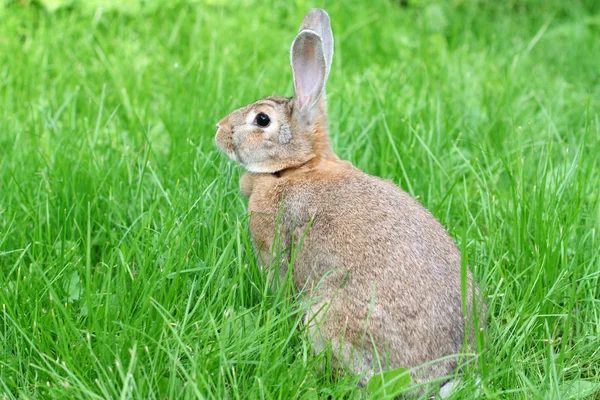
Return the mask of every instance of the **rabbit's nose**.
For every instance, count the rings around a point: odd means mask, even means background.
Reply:
[[[225,117],[216,124],[216,126],[217,130],[221,128],[226,128],[229,124],[228,117]]]

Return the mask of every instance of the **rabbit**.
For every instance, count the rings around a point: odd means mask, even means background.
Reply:
[[[215,140],[218,147],[247,170],[240,179],[240,191],[248,199],[249,229],[261,263],[265,267],[274,261],[280,265],[279,275],[282,280],[291,266],[294,287],[309,300],[308,313],[303,317],[315,352],[330,346],[335,363],[360,376],[362,386],[374,375],[388,368],[427,366],[412,371],[413,385],[442,378],[455,372],[466,334],[469,342],[473,343],[472,316],[475,308],[484,316],[485,304],[480,300],[474,308],[474,298],[479,299],[479,287],[473,280],[471,271],[466,270],[466,319],[463,310],[461,283],[461,255],[447,231],[427,209],[392,182],[366,173],[340,158],[333,152],[328,135],[325,88],[333,57],[334,42],[328,14],[322,9],[312,9],[307,13],[291,46],[291,61],[294,89],[293,98],[270,96],[234,111],[218,122]]]

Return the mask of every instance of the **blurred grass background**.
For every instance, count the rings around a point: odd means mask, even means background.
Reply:
[[[286,291],[272,292],[257,267],[247,228],[245,201],[236,188],[240,170],[214,148],[215,123],[230,111],[269,94],[293,95],[288,50],[304,14],[310,7],[324,7],[330,14],[337,46],[328,88],[331,140],[338,154],[368,172],[393,180],[427,206],[451,232],[485,291],[490,308],[484,360],[465,376],[454,398],[473,398],[478,374],[482,379],[481,397],[527,399],[597,398],[600,379],[600,178],[598,156],[600,152],[600,3],[592,0],[427,1],[423,0],[333,2],[187,1],[38,0],[0,3],[0,398],[30,398],[363,398],[354,376],[323,373],[330,353],[313,354]]]

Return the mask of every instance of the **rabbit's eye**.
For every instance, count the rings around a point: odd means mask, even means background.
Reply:
[[[262,113],[258,113],[255,119],[255,122],[258,126],[263,127],[267,127],[270,123],[270,119],[268,115],[264,113],[260,112]]]

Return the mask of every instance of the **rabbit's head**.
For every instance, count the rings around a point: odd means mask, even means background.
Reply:
[[[293,98],[271,96],[234,111],[217,123],[216,143],[229,157],[243,165],[248,171],[260,173],[273,173],[289,168],[301,165],[314,158],[330,151],[327,135],[326,120],[325,87],[333,56],[333,38],[328,15],[323,9],[312,9],[306,15],[291,47],[291,62],[295,93]]]

